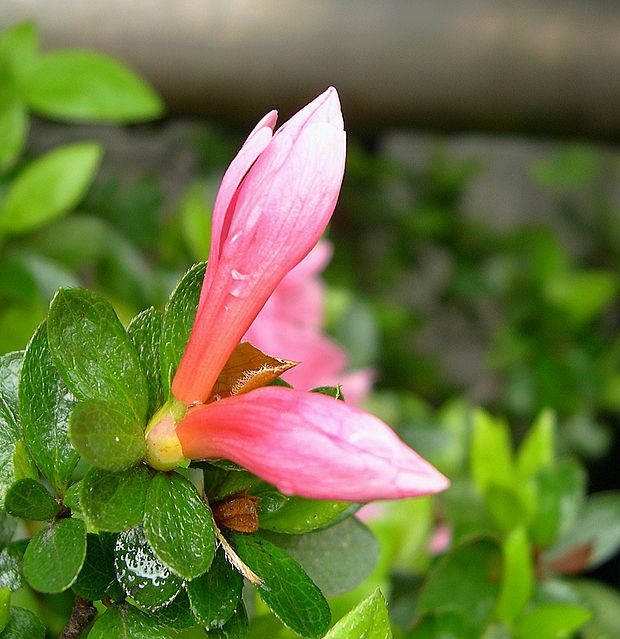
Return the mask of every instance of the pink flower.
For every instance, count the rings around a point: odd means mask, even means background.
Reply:
[[[266,353],[274,353],[285,359],[300,362],[297,366],[285,372],[281,377],[298,389],[309,389],[326,385],[341,385],[347,402],[357,405],[369,391],[374,377],[373,370],[364,369],[346,373],[347,357],[343,349],[328,338],[322,332],[325,288],[319,276],[331,257],[333,247],[323,239],[315,247],[308,256],[288,273],[275,290],[243,338]]]
[[[211,251],[193,331],[172,384],[174,398],[155,415],[147,434],[148,457],[153,466],[164,469],[175,467],[185,459],[231,459],[288,494],[317,498],[363,501],[378,498],[397,498],[436,492],[447,487],[449,481],[407,446],[381,420],[330,397],[278,387],[263,387],[208,403],[213,386],[228,359],[279,282],[312,250],[333,213],[343,174],[345,153],[345,136],[337,92],[332,87],[298,113],[272,135],[276,114],[272,111],[256,127],[225,174],[214,209]],[[308,299],[306,312],[312,313],[316,300]]]

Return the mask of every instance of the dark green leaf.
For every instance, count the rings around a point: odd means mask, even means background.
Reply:
[[[198,623],[191,610],[188,596],[185,590],[181,590],[175,599],[167,606],[151,613],[152,616],[161,624],[178,630],[196,627]]]
[[[71,513],[82,515],[82,509],[80,501],[80,494],[82,483],[81,481],[76,482],[69,487],[64,495],[63,504],[73,512]]]
[[[136,527],[123,532],[119,536],[114,550],[116,575],[118,581],[127,595],[136,601],[140,607],[153,612],[170,604],[182,589],[182,578],[175,574],[157,558],[145,537],[142,527]]]
[[[242,599],[231,617],[222,628],[214,628],[209,631],[208,635],[210,639],[244,639],[248,632],[249,624],[247,612]]]
[[[28,520],[39,520],[41,521],[53,519],[59,511],[59,505],[41,483],[33,479],[21,479],[13,484],[7,492],[5,499],[5,507],[8,513],[16,517]]]
[[[73,590],[83,598],[94,601],[102,599],[106,594],[111,585],[116,581],[116,577],[114,565],[114,551],[115,539],[113,535],[100,535],[88,533],[86,555],[84,563],[76,581],[73,585]]]
[[[119,122],[133,122],[153,119],[163,113],[163,102],[146,82],[122,63],[112,58],[92,51],[59,50],[42,56],[29,74],[26,95],[30,106],[36,113],[52,118],[73,121],[77,120]]]
[[[7,588],[0,588],[0,633],[2,632],[8,623],[10,616],[10,609],[11,591]]]
[[[142,522],[146,494],[150,480],[150,474],[145,466],[139,465],[118,473],[113,473],[95,468],[90,469],[82,481],[80,496],[80,504],[90,524],[97,529],[112,532],[120,532],[136,526]]]
[[[0,634],[0,639],[44,639],[46,634],[45,628],[37,615],[31,611],[23,608],[16,607],[12,607],[10,611],[10,616],[8,624]]]
[[[100,144],[89,142],[81,142],[66,145],[55,149],[38,158],[21,170],[9,188],[4,205],[0,210],[0,231],[13,234],[26,232],[45,224],[69,211],[82,199],[96,172],[101,158],[102,150]]]
[[[373,569],[379,557],[379,546],[377,540],[367,527],[355,518],[349,518],[339,524],[303,535],[292,535],[269,533],[261,533],[299,563],[304,570],[327,597],[337,596],[352,589],[366,579]]]
[[[105,611],[103,615],[97,619],[88,635],[88,639],[167,639],[175,636],[170,633],[152,617],[124,602],[113,605]]]
[[[2,509],[0,509],[0,548],[4,547],[12,538],[15,531],[16,525],[16,520],[10,516]]]
[[[252,494],[261,497],[260,508],[260,528],[282,533],[299,534],[307,532],[323,527],[336,519],[351,506],[350,502],[328,501],[318,501],[295,496],[287,497],[276,491],[277,497],[277,503],[273,510],[268,507],[269,502],[269,493],[253,489]]]
[[[205,491],[211,503],[212,503],[234,494],[250,490],[263,482],[258,477],[240,468],[230,471],[217,465],[210,463],[204,463],[199,465],[203,468]]]
[[[62,378],[78,399],[108,400],[124,404],[136,423],[142,426],[146,419],[148,400],[147,385],[136,350],[110,304],[94,293],[80,289],[60,289],[50,304],[48,324],[48,336],[50,352]]]
[[[164,395],[169,395],[171,382],[189,339],[197,308],[207,263],[203,262],[193,266],[185,275],[172,293],[165,309],[162,328],[161,347],[161,366]]]
[[[204,573],[210,567],[215,551],[215,535],[211,513],[193,485],[178,473],[158,473],[153,479],[149,488],[144,515],[144,529],[146,537],[159,559],[181,576],[187,579],[192,579]]]
[[[258,536],[231,532],[230,536],[235,550],[244,563],[262,579],[263,585],[257,589],[266,604],[283,623],[304,637],[321,637],[329,626],[331,614],[328,604],[321,592],[304,571],[293,559],[272,543]]]
[[[47,593],[55,593],[64,591],[74,583],[84,562],[86,551],[86,529],[83,521],[78,519],[62,519],[45,526],[32,538],[24,555],[23,571],[25,579],[36,590]]]
[[[406,635],[406,639],[482,639],[478,632],[475,634],[467,630],[464,615],[451,611],[435,614],[431,613],[425,614],[417,619],[414,627]],[[488,637],[485,632],[484,639],[496,639],[494,635]]]
[[[325,639],[350,639],[354,638],[373,639],[391,639],[392,635],[386,602],[380,591],[376,589],[375,591],[337,622],[325,636]]]
[[[22,571],[23,556],[28,543],[28,540],[19,540],[8,545],[0,554],[0,588],[8,588],[13,592],[23,587],[24,581]]]
[[[313,392],[329,396],[339,400],[344,401],[345,399],[342,390],[341,386],[323,386],[311,389],[310,393]]]
[[[222,550],[218,550],[211,566],[207,573],[188,582],[186,586],[192,610],[199,623],[207,629],[220,628],[229,620],[238,606],[242,591],[243,579],[240,573],[233,568],[226,558]]]
[[[0,396],[0,504],[3,504],[6,492],[15,479],[13,457],[17,443],[20,437],[19,426],[16,422],[12,412],[3,399]]]
[[[455,610],[462,613],[472,629],[482,629],[488,621],[495,607],[499,593],[502,562],[501,551],[497,543],[489,539],[479,539],[464,542],[456,546],[434,566],[421,592],[418,603],[420,613]]]
[[[152,414],[163,402],[163,393],[161,377],[160,352],[160,343],[163,319],[163,315],[160,311],[150,307],[142,312],[133,319],[127,328],[127,332],[137,351],[147,382],[149,397],[148,416]]]
[[[96,466],[114,472],[124,470],[136,464],[144,457],[145,445],[142,427],[127,411],[127,406],[119,402],[98,400],[88,400],[77,404],[71,414],[69,431],[72,443],[80,454]]]
[[[30,341],[25,354],[19,382],[19,394],[25,439],[30,453],[41,472],[59,494],[63,494],[79,457],[68,439],[68,427],[70,414],[75,404],[75,399],[60,377],[52,361],[47,342],[47,325],[42,323]]]

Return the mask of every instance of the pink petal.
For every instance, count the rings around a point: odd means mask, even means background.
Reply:
[[[191,459],[207,459],[224,458],[234,461],[275,486],[285,494],[295,494],[311,498],[359,501],[408,497],[438,492],[448,487],[448,480],[402,442],[391,429],[377,418],[326,396],[274,387],[265,387],[248,393],[191,409],[177,427],[177,432],[184,454]]]
[[[221,228],[219,253],[215,254],[216,266],[208,269],[195,322],[189,342],[173,382],[173,392],[176,398],[188,405],[206,399],[216,378],[229,356],[282,278],[303,259],[317,242],[333,212],[343,176],[345,153],[345,134],[343,130],[324,120],[335,121],[333,110],[339,105],[335,91],[329,91],[318,99],[318,106],[309,112],[302,127],[295,125],[288,130],[280,129],[252,166],[232,198]]]

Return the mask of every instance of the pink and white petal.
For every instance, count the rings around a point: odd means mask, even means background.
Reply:
[[[319,394],[299,392],[279,387],[265,387],[248,393],[190,409],[185,418],[178,424],[176,432],[186,457],[193,459],[227,458],[238,463],[266,481],[275,485],[285,494],[294,494],[310,498],[361,501],[402,498],[434,493],[447,488],[448,480],[401,441],[390,428],[377,418],[337,400]]]
[[[299,111],[287,121],[277,130],[276,135],[286,131],[290,135],[294,135],[298,131],[309,124],[315,122],[323,122],[328,123],[338,128],[344,128],[340,102],[337,91],[334,87],[329,87],[328,89]]]

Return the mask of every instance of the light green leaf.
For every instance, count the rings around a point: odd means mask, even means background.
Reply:
[[[496,610],[496,616],[499,621],[508,624],[521,612],[530,598],[534,580],[534,574],[532,562],[532,553],[524,528],[516,528],[503,542],[503,566],[501,588]]]
[[[36,590],[46,593],[56,593],[64,591],[72,585],[77,578],[85,559],[86,553],[86,529],[83,521],[78,519],[60,519],[41,529],[31,540],[24,555],[23,571],[25,579]]]
[[[377,589],[335,624],[323,639],[391,639],[392,635],[386,602],[380,591]]]
[[[4,60],[10,71],[11,77],[17,87],[18,94],[20,91],[20,84],[31,70],[37,59],[39,43],[39,34],[34,22],[29,20],[21,22],[13,26],[0,35],[0,60]]]
[[[102,150],[99,144],[91,142],[80,142],[66,145],[57,148],[36,159],[20,171],[8,191],[4,205],[0,210],[0,232],[15,234],[27,232],[63,215],[71,209],[81,200],[92,181],[100,162]]]
[[[523,613],[516,622],[515,633],[515,639],[553,639],[567,639],[591,617],[591,612],[585,608],[575,605],[545,603]]]
[[[88,121],[133,122],[148,120],[158,117],[163,113],[163,103],[157,94],[145,81],[119,61],[96,52],[73,50],[58,50],[40,57],[28,76],[26,88],[26,98],[32,110],[40,115],[65,121],[84,120]]]
[[[211,222],[212,212],[207,205],[213,194],[207,192],[203,179],[192,184],[185,193],[180,204],[180,215],[183,237],[188,246],[195,261],[207,260],[209,254],[211,235]]]
[[[10,606],[11,592],[8,587],[3,587],[5,588],[0,589],[0,634],[4,629],[9,621],[10,615]]]
[[[471,447],[471,469],[472,477],[476,486],[481,492],[485,492],[489,485],[501,485],[510,487],[513,482],[513,475],[512,450],[509,429],[505,423],[492,417],[492,416],[478,408],[474,413],[473,420],[473,429]]]
[[[215,553],[215,534],[211,512],[199,495],[193,484],[177,473],[158,473],[151,482],[145,506],[144,521],[144,529],[146,537],[158,558],[178,574],[187,579],[192,579],[206,572],[211,564]]]
[[[20,155],[25,144],[28,128],[28,119],[26,109],[19,99],[0,93],[0,172],[4,171],[11,167]]]
[[[528,432],[519,448],[516,459],[517,472],[522,482],[532,477],[543,468],[548,468],[553,464],[555,455],[555,441],[556,423],[555,416],[550,410],[542,412]]]
[[[46,635],[46,631],[44,626],[41,621],[35,613],[27,609],[16,607],[12,607],[10,611],[10,617],[7,625],[4,630],[0,635],[0,639],[44,639]]]

